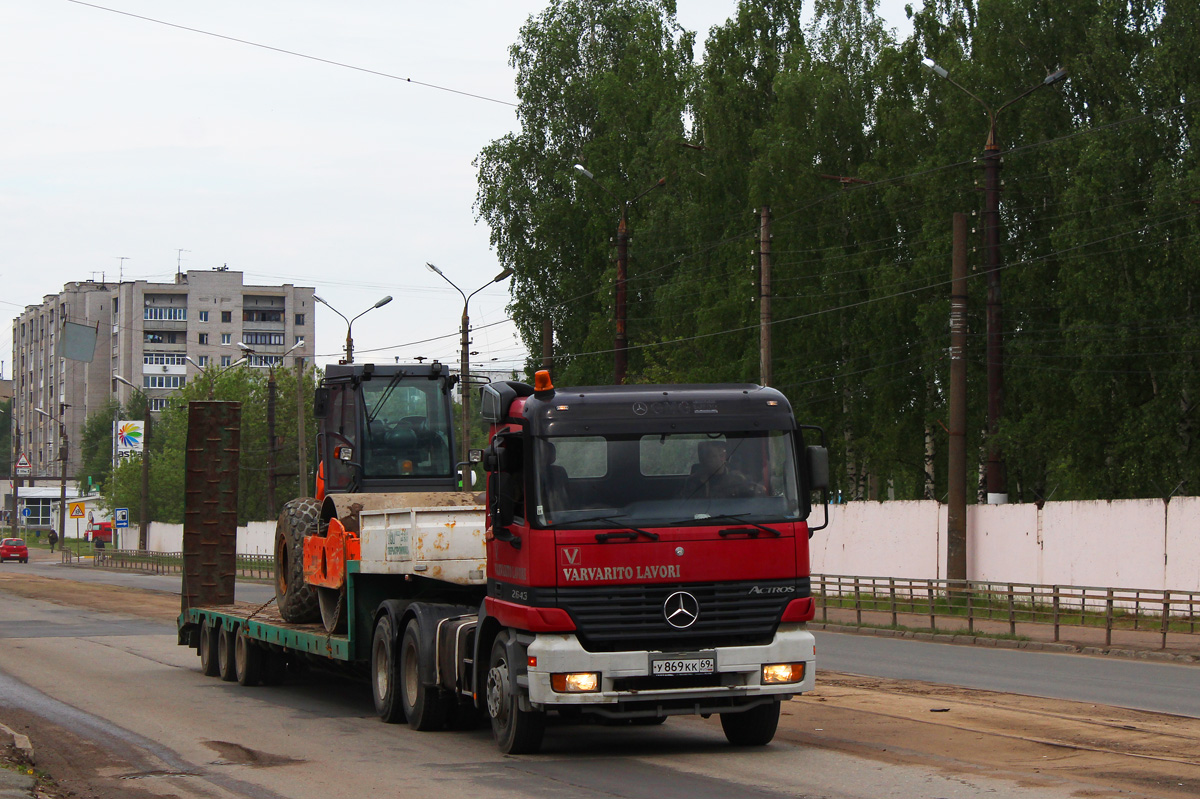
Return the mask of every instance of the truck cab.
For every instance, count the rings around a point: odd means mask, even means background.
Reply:
[[[483,388],[483,413],[492,425],[492,440],[484,461],[488,474],[488,577],[482,637],[486,641],[488,625],[533,633],[507,637],[521,697],[534,712],[569,709],[611,718],[660,720],[675,713],[720,713],[728,737],[736,743],[763,743],[774,735],[780,700],[813,688],[814,644],[803,623],[813,618],[808,547],[810,528],[811,492],[826,487],[826,448],[806,445],[804,434],[818,430],[797,426],[787,399],[777,390],[753,385],[599,386],[555,391],[547,377],[539,387],[503,382]],[[510,714],[520,723],[519,705]]]

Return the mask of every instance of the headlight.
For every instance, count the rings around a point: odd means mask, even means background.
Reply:
[[[578,693],[595,692],[599,690],[599,681],[600,675],[596,673],[560,673],[551,675],[551,683],[554,691],[560,693]]]
[[[800,682],[804,679],[805,671],[805,662],[764,665],[762,671],[762,684],[766,685],[795,683]]]

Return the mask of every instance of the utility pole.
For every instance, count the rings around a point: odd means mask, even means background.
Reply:
[[[771,313],[771,259],[770,255],[771,229],[771,219],[769,207],[764,205],[761,209],[760,220],[760,278],[759,287],[760,321],[760,365],[761,385],[770,386],[773,380],[772,368]]]
[[[615,290],[615,306],[616,328],[614,347],[614,385],[624,385],[627,371],[627,356],[628,346],[626,330],[626,289],[628,249],[627,212],[628,204],[622,204],[617,233],[617,274]]]
[[[149,485],[150,457],[149,442],[151,437],[152,421],[152,416],[149,397],[142,393],[146,404],[145,421],[145,426],[142,449],[140,528],[139,533],[139,549],[143,551],[148,550],[148,533],[150,520],[149,509]]]
[[[462,424],[461,465],[462,492],[470,491],[471,465],[467,462],[470,445],[469,427],[470,423],[469,343],[469,330],[468,301],[464,301],[464,305],[461,320],[461,340],[460,367]]]
[[[12,459],[12,467],[9,472],[13,477],[13,493],[12,530],[14,535],[18,534],[19,512],[19,490],[24,484],[24,476],[18,476],[16,472],[18,462],[22,453],[21,444],[21,431],[14,412],[12,416],[14,428],[14,455]]]
[[[305,367],[304,358],[296,357],[297,383],[297,437],[299,496],[307,496],[308,488],[307,459],[305,431],[305,424],[304,379]]]
[[[950,581],[965,581],[967,577],[966,486],[967,362],[966,357],[967,327],[967,216],[956,212],[953,217],[952,281],[951,286],[950,339],[949,436],[947,563],[947,576]]]
[[[276,439],[275,434],[276,388],[274,366],[268,370],[266,419],[267,427],[267,470],[266,501],[268,518],[275,518],[275,483],[276,479],[275,446]]]
[[[66,488],[69,447],[64,417],[66,408],[70,406],[60,402],[59,425],[59,457],[61,461],[60,476],[60,497],[58,521],[58,544],[61,552],[65,542]],[[53,545],[50,550],[53,552]]]

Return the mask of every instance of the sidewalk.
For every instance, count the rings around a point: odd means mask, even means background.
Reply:
[[[1105,645],[1106,630],[1101,627],[1085,627],[1059,624],[1059,640],[1054,642],[1054,625],[1016,622],[1016,634],[1029,640],[987,637],[987,635],[1006,635],[1011,632],[1007,621],[977,619],[974,623],[974,633],[967,633],[967,619],[949,616],[938,616],[937,621],[947,632],[919,632],[856,626],[856,613],[852,608],[818,609],[818,617],[808,624],[810,630],[857,634],[999,648],[1109,656],[1182,663],[1200,663],[1200,634],[1168,633],[1166,649],[1161,648],[1162,639],[1160,631],[1118,629],[1113,628],[1111,645]],[[929,629],[929,615],[900,613],[898,617],[899,626],[923,630]],[[891,625],[891,612],[862,611],[863,624]],[[821,615],[826,615],[829,621],[822,621]]]

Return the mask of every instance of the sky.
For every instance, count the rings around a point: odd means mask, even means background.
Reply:
[[[506,314],[507,284],[490,282],[502,269],[489,242],[489,228],[475,219],[475,156],[490,142],[516,129],[514,79],[507,52],[525,21],[545,8],[544,0],[455,0],[436,4],[397,0],[207,0],[201,3],[178,0],[0,0],[0,314],[9,320],[72,280],[172,280],[176,270],[242,270],[246,284],[304,284],[351,319],[387,294],[395,301],[358,319],[353,326],[356,361],[431,358],[457,364],[462,296],[424,265],[434,263],[467,294],[487,285],[469,302],[474,370],[520,368],[527,354]],[[734,13],[737,0],[678,0],[678,22],[703,36]],[[317,363],[335,362],[346,338],[345,322],[326,307],[316,307]],[[879,12],[902,38],[909,33],[903,0],[882,0]],[[0,376],[11,377],[11,323],[0,325]]]

